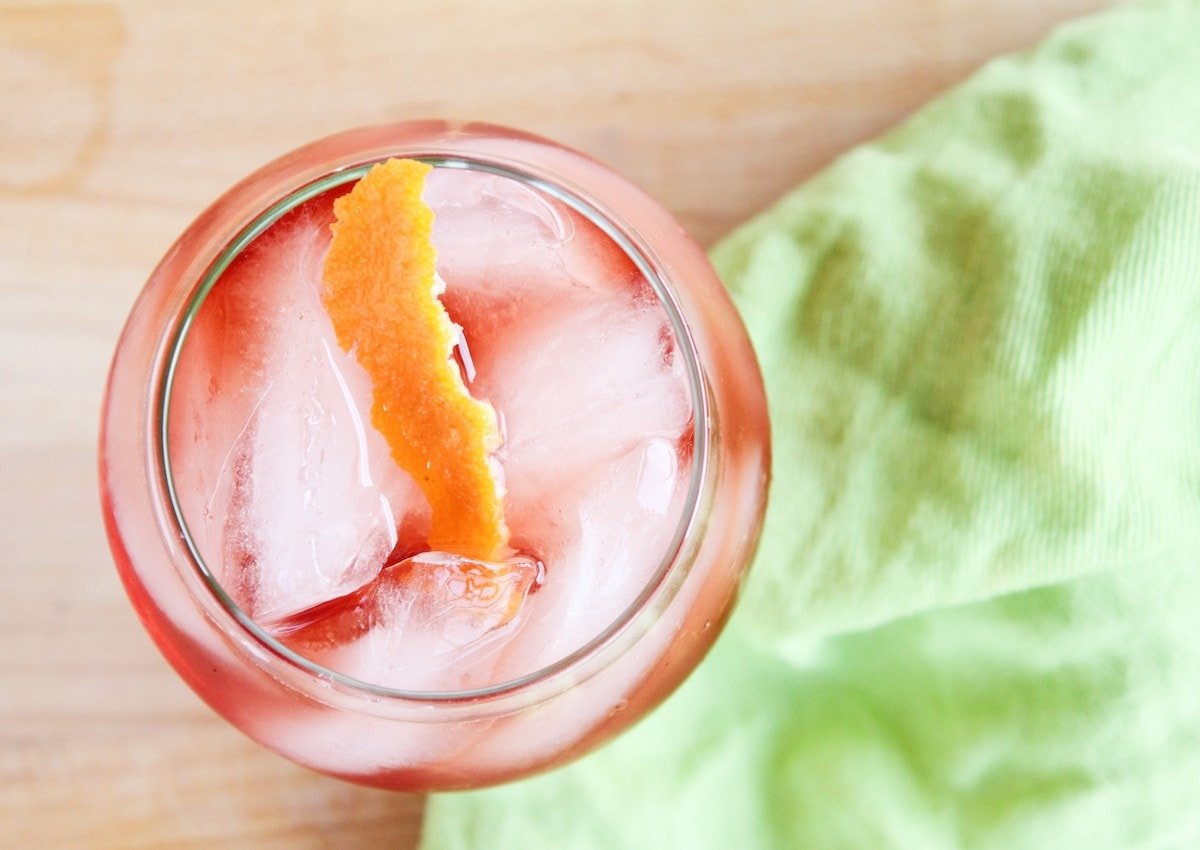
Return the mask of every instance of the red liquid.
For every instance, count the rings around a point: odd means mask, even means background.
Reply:
[[[356,781],[396,788],[469,787],[522,775],[571,758],[619,731],[667,695],[704,654],[727,614],[756,537],[766,482],[766,420],[761,385],[743,330],[702,255],[655,205],[609,171],[552,145],[488,127],[465,133],[438,125],[402,125],[334,137],[261,172],[199,219],[152,277],[117,352],[106,406],[100,470],[111,542],[127,589],[153,637],[193,689],[243,731],[296,762]],[[260,372],[282,349],[254,342],[269,341],[272,287],[221,287],[254,269],[252,252],[236,261],[202,307],[183,350],[172,409],[173,470],[181,508],[210,569],[242,608],[293,649],[343,672],[413,671],[384,685],[443,691],[492,687],[525,675],[523,681],[472,696],[425,697],[351,687],[305,667],[247,629],[206,585],[181,544],[156,464],[153,393],[164,364],[161,342],[195,278],[244,217],[319,164],[328,171],[351,160],[432,150],[451,155],[462,152],[545,168],[609,206],[648,244],[684,315],[703,376],[706,474],[681,552],[661,580],[653,568],[669,548],[684,482],[698,444],[687,426],[649,442],[639,431],[640,453],[588,452],[611,430],[593,429],[612,405],[589,406],[630,349],[628,340],[606,350],[611,336],[587,337],[598,325],[577,302],[546,303],[553,279],[523,293],[530,274],[511,276],[517,266],[475,257],[489,286],[457,289],[447,270],[447,307],[467,329],[475,395],[491,396],[501,413],[509,406],[506,508],[517,546],[546,562],[542,586],[521,570],[494,597],[463,587],[437,563],[420,566],[421,594],[396,594],[414,581],[414,567],[393,562],[421,548],[421,503],[367,446],[370,485],[404,508],[371,520],[372,503],[360,493],[322,503],[321,534],[261,535],[248,542],[230,534],[230,517],[252,506],[264,518],[296,496],[295,489],[254,490],[285,464],[254,467],[268,454],[248,452],[216,470],[186,462],[184,444],[201,432],[212,445],[233,445],[248,419],[215,414],[230,409],[224,389],[245,387],[252,407]],[[532,408],[542,414],[573,392],[559,429],[527,428],[503,392],[520,341],[536,342],[539,329],[563,338],[569,358],[547,359],[575,377],[560,386],[538,372],[521,397],[547,391]],[[596,277],[603,297],[659,310],[638,274],[611,274],[620,259],[585,221],[567,248],[578,278]],[[363,561],[305,586],[263,577],[267,568],[316,547],[341,569],[335,529],[347,504],[354,519],[345,548]],[[645,473],[656,462],[670,498],[657,523],[586,523],[560,506],[592,500],[599,510],[639,504]],[[444,628],[389,632],[383,621],[412,623],[413,599],[437,599],[440,592],[475,606]],[[569,580],[572,553],[610,553],[628,552],[619,582],[610,568],[593,587]],[[649,338],[659,364],[680,356],[681,341],[658,329]],[[309,446],[289,438],[255,444],[293,459]],[[581,463],[580,473],[556,479],[562,456]],[[361,546],[355,529],[378,526],[382,536]],[[632,396],[655,409],[663,392]],[[312,460],[295,466],[305,475],[322,467]],[[592,559],[575,557],[576,580]],[[503,616],[517,599],[520,613],[507,621]]]
[[[207,563],[242,610],[279,637],[276,623],[321,612],[331,599],[355,597],[358,629],[321,628],[322,642],[283,642],[329,669],[375,685],[421,691],[460,691],[503,684],[559,661],[600,635],[654,578],[682,515],[691,467],[692,401],[669,319],[649,283],[621,248],[577,212],[508,178],[454,169],[434,169],[424,192],[436,215],[433,238],[448,311],[461,329],[457,351],[470,392],[494,405],[505,439],[495,455],[507,523],[526,558],[495,566],[497,590],[516,588],[507,607],[482,605],[476,582],[454,581],[461,568],[430,563],[378,572],[401,556],[428,551],[429,509],[414,480],[395,465],[385,442],[372,426],[372,383],[350,353],[341,350],[321,300],[321,270],[329,244],[334,190],[291,211],[236,257],[203,302],[182,347],[170,412],[172,466],[187,522]],[[526,599],[533,573],[529,559],[546,564],[545,594]]]

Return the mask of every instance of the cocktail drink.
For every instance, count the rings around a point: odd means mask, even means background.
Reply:
[[[352,781],[403,789],[462,788],[502,781],[562,763],[605,741],[665,698],[700,660],[727,617],[757,538],[766,490],[768,429],[761,383],[744,331],[704,256],[662,209],[612,171],[550,142],[496,127],[422,122],[351,131],[300,150],[250,176],[196,220],[156,269],[130,318],[114,359],[101,435],[101,488],[110,540],[123,581],[150,634],[181,675],[212,707],[253,738],[296,762]]]

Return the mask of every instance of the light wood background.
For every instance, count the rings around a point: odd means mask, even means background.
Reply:
[[[359,1],[14,3],[0,0],[0,594],[0,846],[72,848],[211,847],[414,847],[420,827],[421,798],[357,788],[308,773],[261,750],[217,719],[173,675],[138,627],[111,567],[97,508],[94,443],[101,390],[112,345],[143,279],[171,241],[208,201],[246,172],[300,143],[355,125],[427,116],[485,119],[538,131],[607,160],[656,195],[706,244],[859,141],[882,131],[998,53],[1030,45],[1057,22],[1101,7],[1101,0],[679,0],[671,2],[363,2]]]

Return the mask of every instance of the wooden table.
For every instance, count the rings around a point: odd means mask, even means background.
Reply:
[[[528,128],[590,152],[628,174],[663,201],[702,242],[709,243],[855,143],[881,132],[995,54],[1030,45],[1055,23],[1105,5],[1099,0],[863,0],[608,2],[384,3],[377,0],[229,2],[12,3],[0,0],[0,570],[0,638],[0,845],[7,847],[414,847],[420,830],[421,798],[356,788],[306,772],[260,749],[218,719],[178,681],[141,632],[110,565],[95,496],[94,433],[107,362],[124,316],[149,270],[178,232],[218,193],[253,167],[305,141],[351,126],[423,116],[471,117]]]

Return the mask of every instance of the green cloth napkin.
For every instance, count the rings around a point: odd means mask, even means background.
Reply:
[[[880,848],[1176,848],[1200,845],[1200,3],[1178,0],[1126,6],[1063,28],[1031,53],[996,61],[885,139],[858,149],[718,246],[712,253],[750,328],[765,373],[774,426],[775,480],[760,554],[739,612],[711,655],[677,694],[624,737],[573,766],[505,787],[431,799],[424,850]]]

